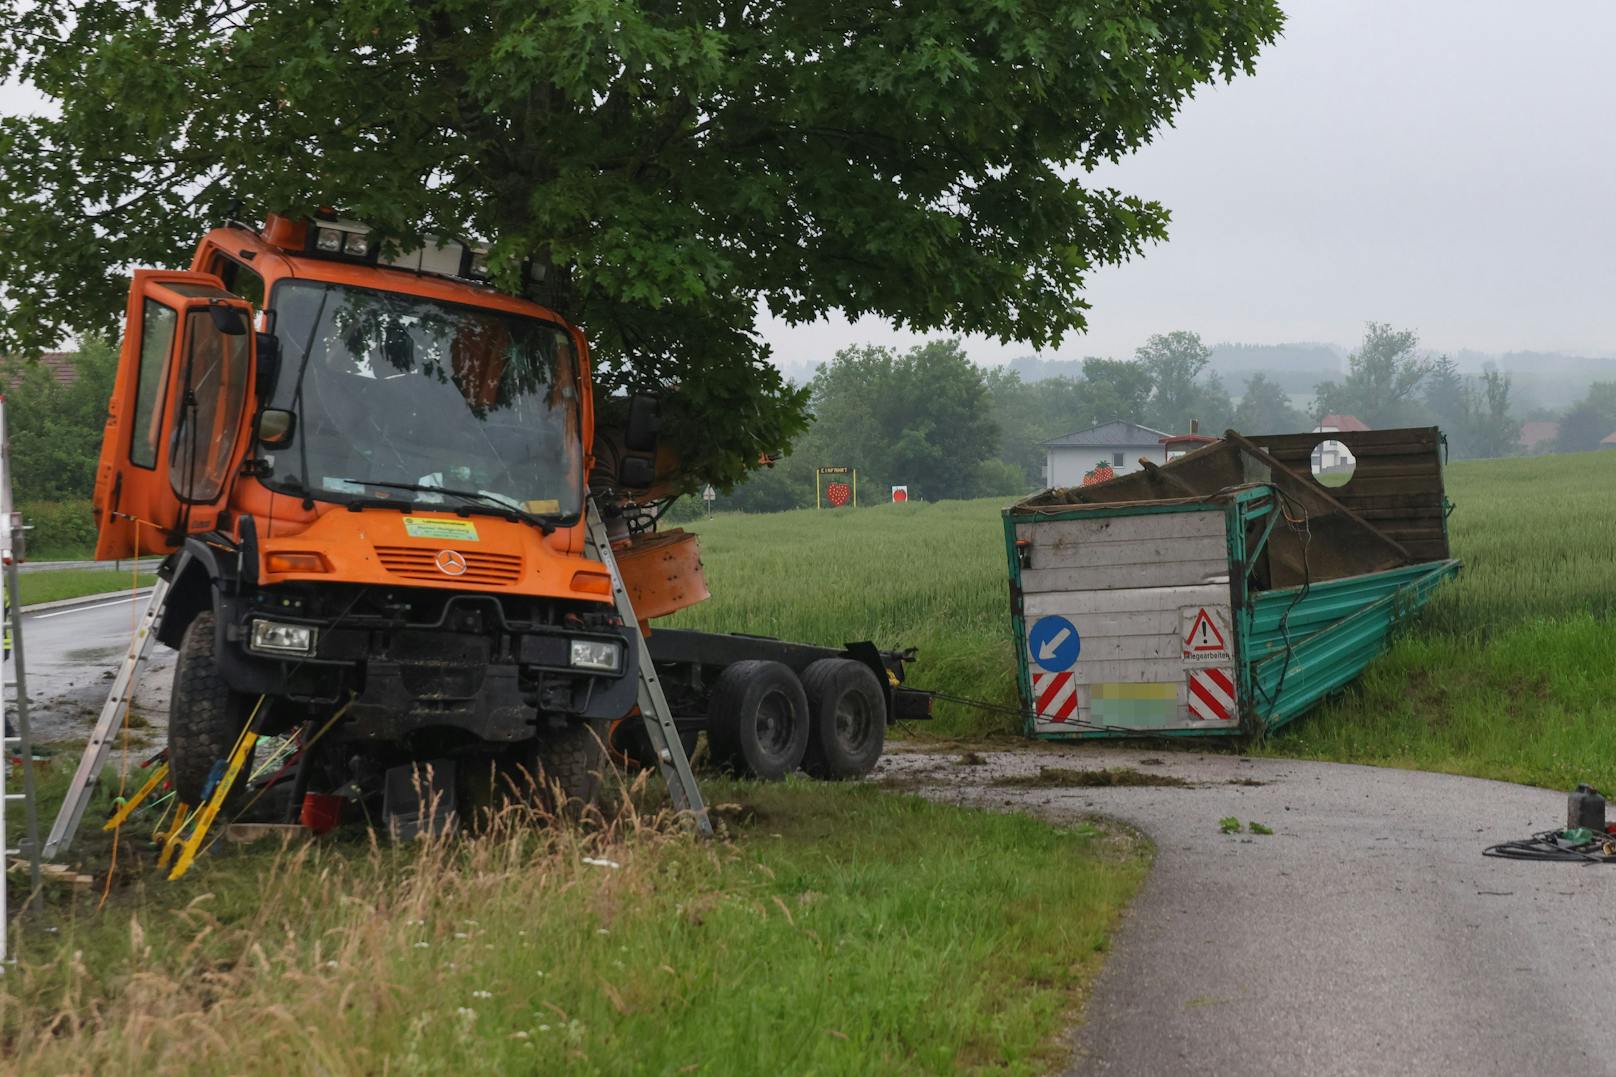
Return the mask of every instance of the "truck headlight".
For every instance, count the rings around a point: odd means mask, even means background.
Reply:
[[[290,624],[260,619],[255,619],[251,624],[250,649],[267,653],[308,655],[313,652],[317,636],[317,630],[311,626]]]
[[[622,668],[623,646],[621,642],[605,640],[581,639],[572,639],[570,643],[570,665],[574,668],[613,673],[620,672]]]

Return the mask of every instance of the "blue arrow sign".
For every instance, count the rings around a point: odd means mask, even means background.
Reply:
[[[1029,653],[1033,661],[1049,672],[1060,672],[1072,668],[1078,658],[1081,648],[1081,640],[1077,629],[1067,618],[1059,616],[1047,616],[1039,620],[1033,625],[1028,638]]]

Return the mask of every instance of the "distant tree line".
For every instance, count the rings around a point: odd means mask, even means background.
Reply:
[[[1480,376],[1464,376],[1448,356],[1431,357],[1420,352],[1416,332],[1370,322],[1341,379],[1318,383],[1308,408],[1297,407],[1276,378],[1260,371],[1249,376],[1237,401],[1210,363],[1211,351],[1194,332],[1181,330],[1153,336],[1128,360],[1089,358],[1081,363],[1081,377],[1057,376],[1027,382],[1012,368],[974,365],[957,340],[934,341],[902,351],[872,346],[845,348],[819,367],[809,386],[814,423],[773,469],[755,474],[718,503],[721,510],[776,511],[813,504],[815,466],[854,466],[860,470],[861,502],[884,501],[892,484],[909,485],[911,497],[929,500],[1017,494],[1034,489],[1044,480],[1045,441],[1119,418],[1170,433],[1185,433],[1193,420],[1208,434],[1231,428],[1253,434],[1312,430],[1324,415],[1352,415],[1373,428],[1437,424],[1448,438],[1452,458],[1485,458],[1518,454],[1521,424],[1511,400],[1511,377],[1489,366]],[[1561,442],[1591,449],[1616,425],[1616,383],[1600,383],[1563,419]]]
[[[1302,429],[1308,421],[1272,380],[1257,374],[1248,381],[1245,394],[1237,403],[1216,373],[1207,370],[1211,352],[1194,332],[1180,331],[1150,337],[1131,360],[1085,359],[1079,376],[1026,381],[1012,369],[972,364],[958,340],[937,340],[902,351],[874,346],[844,348],[818,369],[809,386],[814,423],[774,468],[755,474],[720,502],[718,507],[759,513],[813,505],[816,466],[857,466],[862,503],[888,500],[891,485],[907,485],[913,498],[931,500],[1017,494],[1036,488],[1043,480],[1046,440],[1119,418],[1178,433],[1198,419],[1202,429],[1217,432],[1231,425],[1256,432]]]

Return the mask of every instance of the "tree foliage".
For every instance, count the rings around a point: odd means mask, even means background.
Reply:
[[[831,4],[514,0],[37,0],[0,15],[0,74],[29,82],[54,101],[49,115],[0,121],[0,349],[40,348],[68,331],[111,327],[131,264],[181,265],[204,222],[333,206],[402,243],[428,232],[493,240],[493,268],[512,286],[528,258],[545,270],[538,298],[591,334],[607,386],[678,384],[693,418],[683,447],[702,473],[724,484],[802,429],[806,399],[782,383],[754,329],[759,303],[794,324],[834,311],[879,317],[912,329],[978,333],[1045,346],[1084,326],[1086,273],[1133,256],[1166,233],[1164,207],[1088,181],[1090,169],[1144,144],[1199,85],[1246,71],[1283,24],[1277,0],[994,0],[954,0],[918,5],[852,0]]]
[[[813,461],[816,466],[858,466],[862,482],[884,492],[888,484],[909,484],[912,496],[932,500],[973,496],[982,491],[977,478],[982,465],[995,455],[999,439],[982,371],[967,359],[958,340],[937,340],[900,353],[881,347],[846,348],[820,368],[811,386],[815,421],[813,437],[807,446],[824,458]]]
[[[68,386],[57,381],[46,367],[35,361],[10,360],[0,373],[12,385],[5,395],[14,498],[31,501],[88,499],[93,492],[100,441],[106,418],[107,401],[111,397],[118,356],[116,348],[102,337],[88,338],[72,359],[78,377]]]
[[[1314,415],[1339,414],[1356,416],[1373,428],[1397,427],[1418,422],[1421,415],[1418,392],[1433,366],[1417,354],[1418,335],[1413,331],[1393,329],[1389,324],[1369,322],[1360,348],[1348,357],[1348,373],[1341,382],[1323,382],[1315,388]]]
[[[1251,434],[1287,433],[1309,429],[1311,425],[1301,410],[1295,407],[1276,381],[1258,372],[1247,380],[1245,392],[1234,415],[1233,426],[1242,433]]]
[[[1464,443],[1462,455],[1467,457],[1492,458],[1513,455],[1520,451],[1521,422],[1513,416],[1510,398],[1512,378],[1493,367],[1488,367],[1475,387],[1467,386],[1464,395],[1464,414],[1461,429]]]
[[[1616,381],[1593,383],[1584,399],[1568,410],[1561,420],[1556,449],[1561,452],[1578,452],[1598,449],[1602,439],[1612,433],[1616,433]]]
[[[1197,333],[1179,330],[1164,334],[1153,335],[1136,351],[1136,360],[1149,372],[1153,385],[1153,393],[1147,415],[1147,424],[1169,433],[1187,432],[1191,418],[1197,418],[1200,388],[1197,381],[1210,360],[1211,353]]]

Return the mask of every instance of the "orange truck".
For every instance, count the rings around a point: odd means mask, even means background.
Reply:
[[[613,724],[635,712],[638,656],[632,633],[644,630],[684,738],[706,731],[713,758],[741,772],[772,778],[802,768],[826,777],[855,777],[875,764],[890,720],[929,715],[930,697],[902,687],[906,657],[865,644],[823,649],[752,637],[649,630],[648,622],[708,597],[693,534],[655,528],[673,465],[657,445],[655,400],[639,396],[595,402],[585,336],[553,311],[488,284],[484,248],[437,239],[416,250],[395,250],[355,221],[270,216],[261,228],[232,222],[203,235],[188,271],[137,270],[97,474],[98,558],[166,554],[160,573],[170,584],[156,639],[178,650],[169,722],[169,766],[180,798],[194,805],[206,792],[251,714],[262,736],[307,731],[288,786],[290,814],[309,790],[382,797],[405,767],[434,760],[436,774],[541,773],[570,797],[591,798]],[[601,507],[640,625],[622,623],[605,566],[588,556],[584,516],[590,495]],[[621,746],[635,754],[631,724]]]

